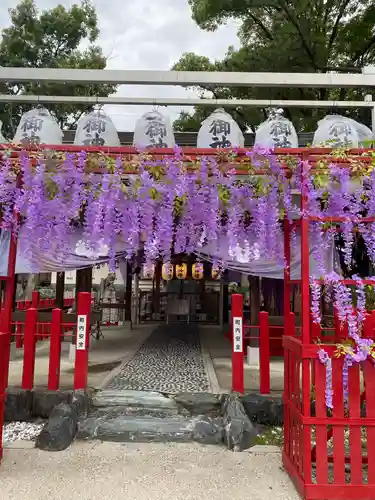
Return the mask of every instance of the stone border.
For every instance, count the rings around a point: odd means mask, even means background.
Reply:
[[[72,400],[73,396],[73,390],[61,391],[35,390],[31,391],[18,388],[8,388],[6,393],[4,413],[4,422],[21,421],[31,421],[37,418],[48,418],[54,407],[61,403],[65,403],[69,404]]]
[[[253,392],[240,396],[241,402],[250,420],[261,425],[270,426],[283,426],[283,401],[281,396],[263,395]]]
[[[202,340],[202,336],[200,334],[199,338],[200,342],[200,348],[201,354],[203,361],[205,370],[208,380],[210,388],[210,392],[214,394],[219,394],[223,392],[220,387],[215,368],[214,367],[212,359],[208,349],[207,349]]]
[[[45,451],[62,451],[68,448],[75,438],[77,431],[79,418],[87,415],[88,410],[90,403],[90,398],[88,394],[83,391],[77,391],[72,394],[72,399],[70,403],[61,403],[54,407],[47,422],[36,440],[35,447]]]
[[[243,395],[233,393],[216,395],[208,392],[204,394],[200,393],[180,393],[172,397],[174,404],[185,409],[191,426],[184,431],[186,441],[196,441],[204,443],[225,443],[230,450],[239,451],[251,449],[251,453],[270,453],[278,450],[268,450],[262,446],[259,450],[253,448],[257,435],[257,431],[252,422],[265,426],[283,426],[283,404],[281,396],[266,396],[255,393],[251,393]],[[50,451],[60,451],[67,448],[76,437],[79,420],[84,421],[93,403],[92,395],[98,392],[70,391],[52,391],[42,390],[28,391],[16,388],[9,388],[5,403],[5,421],[31,421],[37,418],[49,418],[37,440],[36,447]],[[221,416],[214,417],[212,413],[219,403]],[[160,423],[167,422],[173,415],[157,418]],[[160,397],[171,400],[171,396],[160,393]],[[179,436],[181,420],[177,426],[176,436]],[[146,436],[148,423],[144,421],[144,431]],[[132,438],[140,437],[137,430]],[[171,413],[179,414],[180,410]],[[138,418],[135,413],[134,418]]]
[[[238,451],[242,451],[250,448],[254,446],[257,438],[257,431],[246,412],[240,398],[240,395],[233,393],[231,394],[223,394],[221,397],[221,411],[223,420],[224,434],[224,442],[229,450]]]
[[[123,360],[120,364],[107,374],[101,383],[95,390],[102,390],[106,388],[109,384],[116,376],[120,374],[123,369],[134,357],[153,332],[153,329],[149,327],[154,325],[147,325],[147,330],[143,332],[138,338],[136,342],[131,345],[129,349],[123,358]]]

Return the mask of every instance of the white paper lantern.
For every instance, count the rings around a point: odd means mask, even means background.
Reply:
[[[2,127],[3,123],[4,122],[0,121],[0,144],[4,144],[8,142],[4,137],[2,133]]]
[[[350,118],[338,115],[328,115],[318,122],[318,127],[314,135],[313,142],[313,146],[340,147],[351,147],[356,148],[360,146],[362,141],[371,140],[373,136],[372,131],[367,127]]]
[[[22,144],[26,145],[35,144],[49,144],[53,145],[62,143],[63,134],[55,118],[50,113],[48,110],[42,107],[38,107],[27,112],[22,115],[13,140],[14,144]]]
[[[133,142],[134,146],[140,148],[173,148],[175,145],[175,140],[172,126],[169,119],[157,111],[156,111],[146,113],[139,118],[136,123],[135,128]]]
[[[96,146],[107,146],[120,147],[120,142],[119,137],[115,126],[111,118],[101,111],[93,111],[80,119],[77,126],[74,143],[75,145]]]
[[[281,109],[275,112],[272,112],[267,120],[260,124],[256,131],[255,141],[255,145],[261,146],[267,148],[298,148],[298,136],[292,122],[280,114]]]
[[[244,147],[244,137],[240,128],[231,115],[226,112],[221,107],[212,113],[202,122],[197,139],[197,148],[221,148]]]

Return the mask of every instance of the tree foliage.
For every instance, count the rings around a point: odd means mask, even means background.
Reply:
[[[173,67],[177,70],[236,71],[261,72],[360,72],[363,65],[375,64],[375,3],[371,0],[189,0],[194,21],[204,30],[213,31],[233,17],[240,20],[239,36],[242,46],[237,50],[230,46],[224,59],[220,61],[212,61],[194,54],[184,54]],[[256,99],[317,99],[362,100],[369,89],[350,89],[256,88],[221,88],[213,89],[215,97],[225,97]],[[315,129],[317,120],[330,110],[285,109],[285,115],[293,121],[297,129],[308,131]],[[228,110],[242,127],[258,125],[264,118],[266,110],[247,108],[233,111]],[[339,111],[365,123],[369,123],[370,115],[368,110],[349,110]],[[192,125],[192,119],[182,115],[175,125],[181,130]],[[200,109],[195,112],[196,121],[210,113],[209,109]]]
[[[11,24],[1,32],[0,45],[0,66],[8,67],[41,68],[45,67],[54,68],[105,69],[106,65],[106,60],[100,47],[96,44],[99,34],[98,21],[95,9],[88,0],[83,0],[80,5],[74,4],[68,10],[60,4],[50,10],[39,12],[36,7],[34,0],[22,0],[17,6],[9,11]],[[44,84],[26,82],[21,84],[5,84],[0,88],[1,92],[13,95],[23,94],[44,95],[107,96],[115,91],[115,87],[108,85]],[[62,128],[69,128],[74,127],[77,121],[84,112],[91,110],[93,106],[75,105],[49,105],[48,109],[54,114]],[[21,115],[33,106],[22,104],[10,103],[0,106],[0,119],[3,123],[3,134],[12,138]],[[86,47],[83,51],[80,47],[83,43]]]

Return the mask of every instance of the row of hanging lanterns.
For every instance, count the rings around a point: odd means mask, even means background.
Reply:
[[[188,266],[186,263],[178,264],[174,265],[169,263],[164,263],[162,266],[162,280],[169,281],[175,278],[181,280],[186,280],[188,273]],[[204,275],[204,267],[203,263],[196,263],[192,264],[191,275],[194,280],[199,280],[203,279]],[[143,268],[143,277],[147,279],[153,279],[155,272],[154,268]],[[211,278],[215,280],[220,279],[221,275],[221,271],[217,266],[212,266],[211,274]]]
[[[162,267],[162,276],[163,280],[167,281],[171,280],[175,277],[180,280],[185,280],[187,276],[188,272],[188,267],[186,263],[178,264],[174,266],[169,263],[164,263]],[[204,267],[202,263],[194,263],[192,266],[192,271],[191,275],[194,280],[199,280],[203,279],[204,275]]]
[[[312,142],[312,146],[318,146],[328,142],[331,147],[338,147],[349,144],[353,147],[359,147],[364,141],[373,139],[372,131],[364,125],[344,116],[336,115],[326,115],[319,123]],[[14,144],[62,144],[63,138],[63,133],[54,117],[46,108],[38,107],[26,112],[22,116],[13,140]],[[197,136],[197,148],[229,148],[235,146],[244,147],[244,137],[240,128],[231,116],[223,109],[219,108],[214,111],[202,123]],[[95,146],[120,146],[120,141],[118,133],[112,119],[101,110],[96,110],[80,118],[78,122],[74,140],[74,145]],[[135,146],[143,148],[172,148],[176,145],[172,125],[168,117],[157,111],[144,113],[137,121],[134,130],[133,142]],[[298,147],[298,138],[296,130],[291,121],[284,117],[282,109],[270,109],[268,118],[257,127],[255,135],[255,145],[266,147]],[[0,125],[0,143],[5,143],[5,139],[1,134],[1,123]]]

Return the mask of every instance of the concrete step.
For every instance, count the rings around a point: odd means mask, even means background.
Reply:
[[[157,392],[138,391],[130,390],[113,390],[109,389],[100,391],[95,394],[92,400],[92,406],[95,408],[121,407],[146,408],[156,410],[162,410],[170,412],[178,413],[179,407],[175,400]]]
[[[222,444],[224,431],[220,410],[220,401],[218,396],[206,393],[183,393],[173,396],[169,396],[156,392],[108,389],[100,391],[94,394],[89,414],[78,422],[77,439],[128,442],[183,442],[194,441],[206,444]]]
[[[98,439],[102,441],[129,442],[185,442],[194,441],[206,444],[219,444],[223,443],[223,425],[221,419],[213,419],[203,416],[189,419],[179,416],[163,418],[148,416],[133,416],[124,415],[113,418],[111,416],[103,417],[88,417],[79,423],[76,438],[85,440]]]

